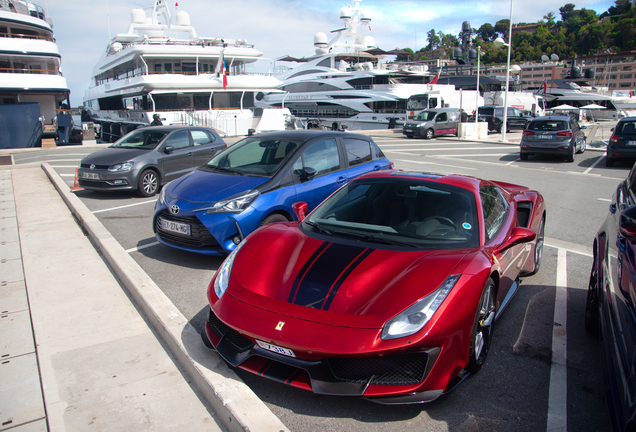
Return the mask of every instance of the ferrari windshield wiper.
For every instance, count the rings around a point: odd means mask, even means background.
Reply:
[[[302,221],[309,225],[324,233],[324,234],[331,235],[332,233],[328,230],[324,228],[320,225],[317,223],[306,220]]]
[[[419,247],[414,244],[386,238],[379,237],[369,234],[365,234],[347,231],[334,231],[333,234],[339,234],[351,236],[361,238],[370,242],[387,244],[390,245],[410,247]]]

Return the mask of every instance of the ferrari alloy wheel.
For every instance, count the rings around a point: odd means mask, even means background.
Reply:
[[[493,280],[489,278],[483,291],[478,306],[472,333],[471,338],[469,361],[466,370],[471,373],[476,373],[482,368],[488,353],[492,338],[495,315],[495,286]]]
[[[434,136],[434,130],[432,129],[427,129],[425,133],[425,139],[432,139]]]
[[[146,197],[152,196],[156,194],[159,188],[159,180],[155,171],[149,169],[142,172],[141,176],[139,178],[139,182],[137,191],[139,195]]]
[[[546,218],[542,218],[541,220],[539,229],[537,233],[535,246],[534,253],[534,268],[529,275],[533,275],[537,273],[540,267],[542,260],[544,241],[545,219]]]
[[[599,331],[599,323],[600,317],[598,295],[598,266],[596,256],[595,256],[593,261],[588,288],[585,313],[585,326],[587,331],[591,334],[598,335]]]

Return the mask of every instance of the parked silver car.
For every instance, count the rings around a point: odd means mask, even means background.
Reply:
[[[532,120],[523,132],[520,147],[520,160],[527,160],[529,155],[544,154],[560,155],[564,156],[568,162],[574,162],[576,153],[583,153],[586,148],[586,138],[584,133],[580,128],[578,122],[574,117],[564,116],[544,116]]]
[[[100,191],[111,191],[128,190],[135,191],[142,196],[151,196],[157,193],[162,185],[183,175],[206,163],[220,151],[228,147],[222,138],[212,129],[200,127],[180,126],[156,126],[137,129],[129,133],[110,146],[93,153],[82,159],[77,172],[79,186],[87,190]]]
[[[450,134],[457,135],[458,131],[458,126],[460,122],[460,110],[455,108],[437,108],[433,109],[428,109],[421,112],[412,120],[409,120],[403,127],[403,134],[409,138],[418,137],[423,137],[427,139],[431,139],[439,135]]]

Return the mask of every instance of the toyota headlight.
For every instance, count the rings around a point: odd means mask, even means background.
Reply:
[[[214,283],[214,289],[216,296],[220,299],[223,295],[227,289],[229,285],[229,281],[234,261],[235,258],[238,252],[245,243],[244,241],[237,245],[234,249],[228,256],[221,266],[217,272],[216,277]]]
[[[386,340],[394,339],[409,336],[419,331],[427,324],[448,295],[459,279],[461,275],[453,275],[448,278],[437,290],[417,302],[387,322],[382,330],[381,339]]]
[[[207,210],[206,214],[222,212],[230,212],[239,213],[246,209],[261,193],[257,191],[248,191],[238,196],[217,202],[215,205]]]
[[[116,164],[110,166],[107,171],[116,172],[127,172],[131,170],[133,166],[133,162],[126,162],[122,163]]]

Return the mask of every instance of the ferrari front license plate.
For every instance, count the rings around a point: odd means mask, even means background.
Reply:
[[[86,179],[99,180],[99,175],[98,173],[94,173],[82,172],[81,174],[82,178]]]
[[[190,225],[171,221],[163,219],[162,218],[161,223],[162,229],[169,231],[175,232],[180,234],[191,235]]]
[[[290,349],[285,348],[275,345],[258,340],[256,340],[257,344],[262,348],[266,350],[270,351],[287,356],[292,357],[296,357],[293,351]]]

